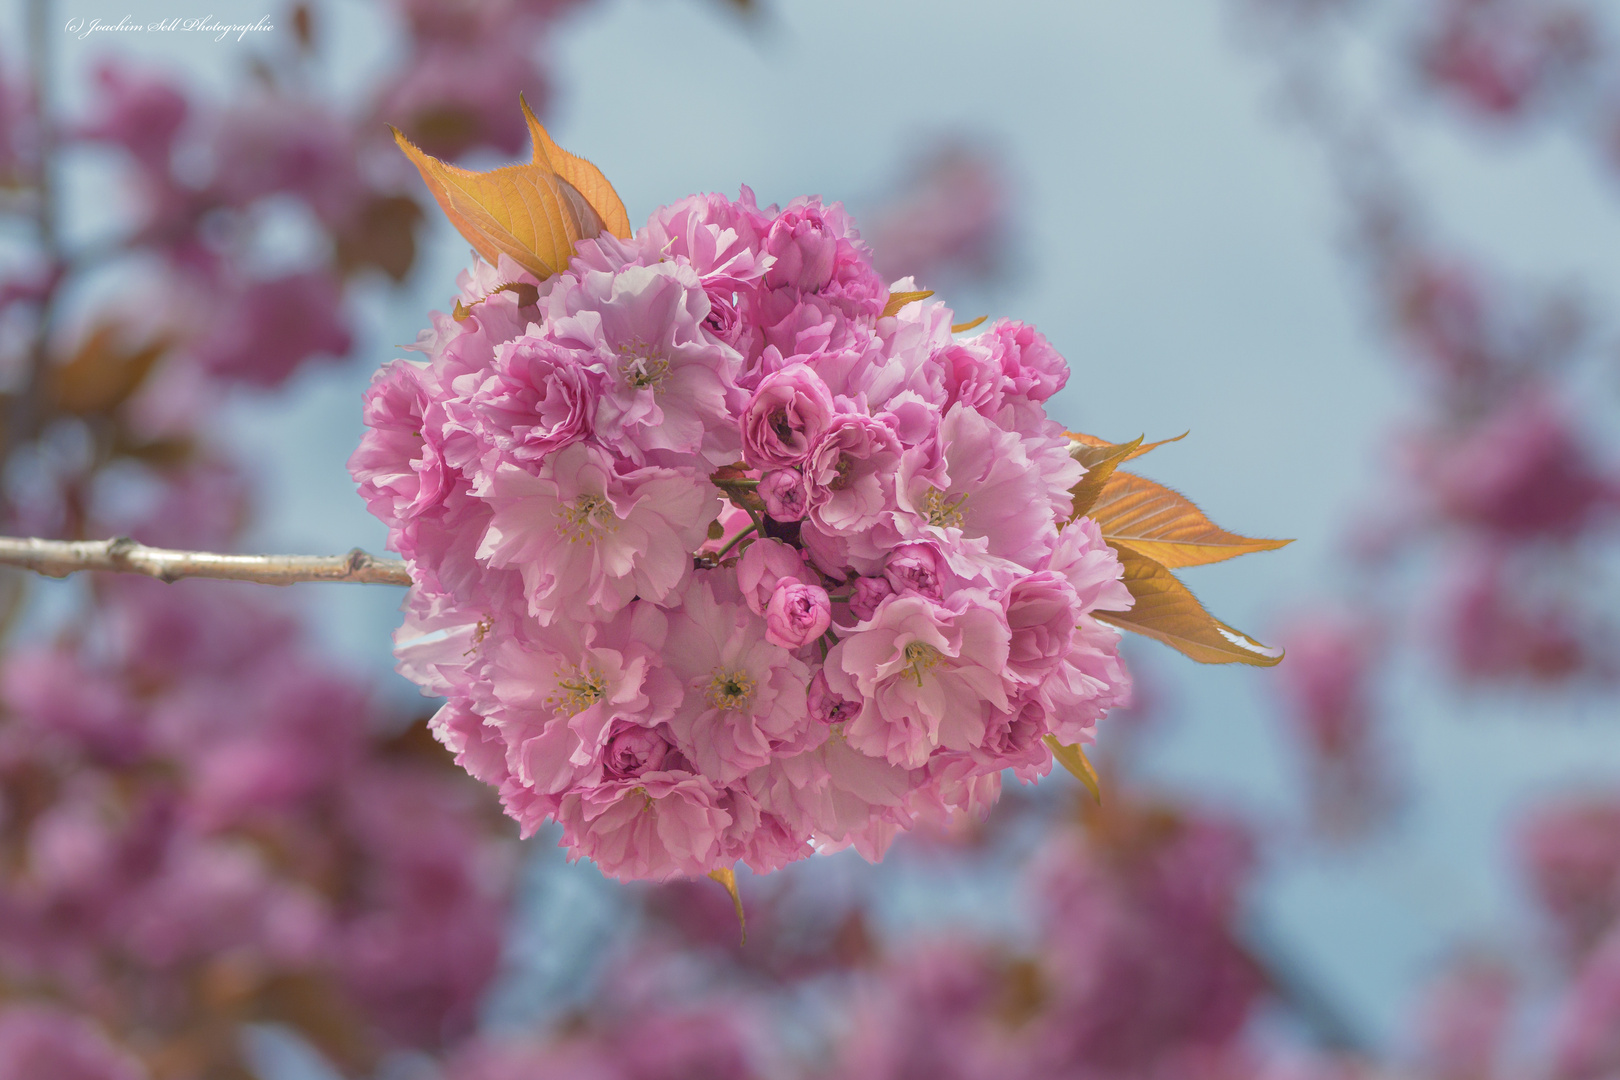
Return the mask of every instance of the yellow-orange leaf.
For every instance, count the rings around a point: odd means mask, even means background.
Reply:
[[[517,299],[520,306],[531,306],[538,303],[539,297],[537,287],[523,282],[508,282],[495,287],[491,294],[510,291]],[[458,298],[455,302],[452,313],[453,318],[459,322],[464,321],[471,316],[473,308],[487,300],[487,296],[474,301],[470,304],[465,304]]]
[[[108,323],[95,328],[69,361],[48,370],[49,391],[57,407],[65,412],[84,415],[110,411],[120,405],[138,389],[168,348],[167,340],[156,339],[140,347],[130,348],[121,343],[118,329]]]
[[[534,286],[525,282],[508,282],[497,286],[493,292],[510,292],[516,297],[520,306],[532,306],[538,303],[539,299],[538,289]]]
[[[1130,460],[1143,456],[1155,448],[1184,439],[1190,432],[1185,432],[1180,435],[1140,446],[1133,451],[1125,460]],[[1107,440],[1091,435],[1075,432],[1065,432],[1067,436],[1077,443],[1090,447],[1099,448],[1111,445]]]
[[[896,315],[899,311],[910,303],[928,298],[934,294],[932,290],[916,291],[891,293],[880,317],[890,317]]]
[[[417,168],[449,220],[484,259],[495,265],[503,252],[542,280],[566,268],[578,242],[618,228],[628,236],[628,223],[621,201],[598,169],[556,147],[525,105],[524,109],[535,143],[534,162],[479,173],[453,166],[424,153],[395,129],[395,140]],[[575,182],[585,184],[589,196]]]
[[[583,196],[596,212],[608,232],[617,237],[628,238],[632,233],[628,216],[621,199],[599,168],[587,160],[565,151],[554,142],[535,116],[520,93],[520,103],[534,148],[534,164],[545,164]]]
[[[987,316],[981,316],[974,319],[961,323],[952,325],[951,329],[953,333],[961,333],[973,329],[982,324],[987,320]]]
[[[1074,776],[1081,781],[1100,806],[1102,799],[1100,778],[1080,747],[1062,744],[1053,734],[1043,735],[1043,740],[1051,750],[1055,760]]]
[[[1113,472],[1089,511],[1108,541],[1129,545],[1133,550],[1170,569],[1214,563],[1245,554],[1280,548],[1293,541],[1249,538],[1230,533],[1213,524],[1191,501],[1166,486],[1133,474]]]
[[[742,943],[746,944],[746,924],[743,907],[736,881],[734,868],[724,868],[710,871],[708,876],[723,886],[731,897],[736,915],[739,921]]]
[[[1087,469],[1087,473],[1077,485],[1070,490],[1073,502],[1073,517],[1085,516],[1095,503],[1118,465],[1131,457],[1142,442],[1143,436],[1128,443],[1114,445],[1082,443],[1071,448],[1071,455]]]
[[[1283,650],[1265,646],[1210,616],[1187,587],[1159,563],[1124,544],[1111,542],[1124,567],[1124,582],[1136,601],[1130,612],[1093,612],[1098,619],[1167,644],[1198,662],[1210,664],[1241,663],[1257,666],[1273,666],[1283,658]]]

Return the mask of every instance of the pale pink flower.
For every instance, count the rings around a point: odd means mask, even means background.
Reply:
[[[555,816],[563,829],[562,842],[572,859],[591,858],[605,875],[621,881],[644,880],[663,881],[682,876],[699,877],[719,865],[720,836],[731,823],[731,817],[720,805],[720,793],[708,778],[687,772],[650,772],[572,791],[563,796]]]
[[[792,289],[780,289],[751,297],[749,307],[750,316],[759,329],[762,345],[775,348],[782,357],[819,356],[849,350],[862,351],[872,343],[872,331],[868,325],[856,321],[825,297],[801,293]]]
[[[591,435],[602,375],[581,363],[579,354],[540,337],[527,335],[497,347],[493,375],[472,395],[472,407],[480,421],[480,429],[495,447],[510,459],[536,467],[549,453]]]
[[[1066,745],[1094,742],[1096,724],[1107,712],[1130,702],[1132,690],[1131,678],[1118,651],[1120,632],[1083,614],[1071,640],[1071,648],[1052,672],[1041,683],[1035,693],[1048,712],[1050,732]]]
[[[671,724],[678,746],[701,774],[719,783],[729,783],[769,761],[781,748],[794,748],[812,735],[805,701],[810,670],[790,652],[768,640],[765,621],[750,611],[721,572],[697,573],[684,592],[684,605],[672,617],[664,662],[681,680],[686,697]]]
[[[1116,552],[1106,543],[1096,522],[1087,516],[1066,523],[1060,531],[1049,556],[1035,567],[1064,575],[1076,592],[1082,611],[1127,611],[1133,606],[1134,598],[1123,581],[1123,567]]]
[[[1004,593],[1003,603],[1010,632],[1009,651],[1006,673],[1011,680],[1031,686],[1040,684],[1067,656],[1082,614],[1079,598],[1065,577],[1051,571],[1040,571],[1017,579]]]
[[[487,498],[494,511],[477,553],[493,567],[516,566],[522,573],[532,615],[546,624],[558,617],[586,620],[593,609],[612,614],[635,596],[659,602],[681,586],[691,574],[691,554],[704,541],[708,522],[714,520],[720,504],[712,486],[669,469],[650,467],[622,472],[607,455],[584,444],[573,444],[550,456],[539,477],[511,466],[501,466],[490,480]]]
[[[739,445],[736,423],[728,402],[743,360],[733,349],[710,336],[701,325],[708,314],[708,299],[693,269],[672,262],[649,266],[628,266],[616,273],[591,271],[578,278],[565,277],[549,296],[545,335],[561,347],[575,351],[604,375],[594,428],[599,438],[635,461],[652,452],[703,453],[714,465],[733,460]]]
[[[684,258],[705,282],[720,280],[739,286],[756,281],[773,262],[773,257],[764,253],[763,232],[770,227],[769,219],[757,209],[752,192],[745,185],[737,202],[717,194],[693,195],[656,210],[636,236],[645,248],[667,257]]]
[[[1048,554],[1058,531],[1053,512],[1054,490],[1026,452],[1023,439],[1000,428],[960,402],[947,412],[940,428],[937,463],[925,447],[904,451],[896,483],[899,512],[894,519],[902,534],[911,539],[944,541],[956,571],[970,577],[980,572],[986,561],[973,555],[975,548],[991,558],[1033,565]],[[1083,467],[1068,458],[1071,468],[1059,481],[1059,503],[1068,504],[1067,490],[1083,476]]]
[[[661,771],[667,758],[674,752],[674,747],[667,737],[656,729],[617,720],[603,748],[603,768],[606,779],[617,781],[636,778],[648,772]]]
[[[1041,739],[1054,728],[1047,710],[1037,696],[1024,696],[1012,700],[1007,711],[990,713],[985,739],[970,755],[978,769],[986,774],[998,775],[1002,770],[1012,768],[1021,782],[1032,782],[1050,771],[1052,763],[1051,751]]]
[[[398,535],[413,519],[442,505],[453,479],[436,443],[423,434],[428,428],[424,418],[441,389],[431,372],[409,361],[399,359],[377,371],[363,399],[363,416],[367,429],[347,465],[371,513],[390,527],[390,546],[399,551]]]
[[[808,516],[818,527],[832,534],[847,535],[865,532],[878,524],[893,504],[894,476],[901,459],[901,447],[893,432],[882,420],[855,414],[841,414],[834,419],[815,446],[805,469],[811,488]]]
[[[738,200],[699,195],[659,212],[634,239],[601,235],[578,245],[567,272],[538,283],[507,259],[463,274],[460,317],[439,316],[418,343],[430,366],[397,368],[379,382],[356,472],[417,580],[397,644],[401,672],[448,702],[431,727],[469,771],[492,784],[526,835],[550,818],[563,822],[564,846],[623,878],[689,875],[741,862],[765,873],[816,850],[852,846],[871,859],[917,820],[983,812],[997,799],[1004,767],[1028,780],[1052,767],[1042,735],[1087,742],[1098,717],[1130,693],[1115,634],[1088,613],[1130,606],[1119,562],[1089,521],[1069,524],[1070,489],[1083,474],[1067,438],[1040,405],[1066,379],[1066,366],[1038,334],[1011,322],[957,343],[944,304],[915,303],[880,318],[889,294],[842,209],[809,199],[761,211],[746,188]],[[741,458],[757,492],[724,501],[709,475]]]
[[[920,778],[918,773],[854,750],[840,731],[842,721],[835,718],[830,727],[822,726],[824,738],[812,748],[792,756],[780,756],[748,777],[749,788],[762,804],[787,821],[802,822],[812,831],[821,850],[829,851],[852,847],[868,861],[878,862],[893,839],[913,822],[908,804]]]
[[[516,781],[541,795],[556,796],[576,786],[599,783],[604,774],[609,739],[627,723],[650,729],[671,719],[681,700],[681,686],[661,660],[668,633],[668,616],[649,602],[634,602],[610,620],[531,629],[520,636],[497,628],[494,648],[484,647],[488,665],[484,678],[490,700],[478,704],[506,744],[508,765]]]
[[[845,736],[852,748],[904,767],[920,767],[937,747],[967,751],[983,743],[987,709],[1005,710],[1009,704],[1002,674],[1008,655],[1009,630],[1000,608],[970,600],[957,609],[943,608],[918,595],[889,597],[871,618],[859,624],[834,647],[825,661],[829,687],[839,695],[863,701],[860,714],[845,725]]]
[[[429,721],[429,728],[435,739],[451,752],[456,763],[475,779],[499,789],[509,783],[516,783],[507,763],[506,745],[498,727],[489,724],[464,701],[452,700],[443,705]]]
[[[1066,385],[1069,375],[1067,362],[1034,327],[1012,320],[1000,319],[973,340],[990,351],[991,361],[999,366],[1003,379],[1003,392],[1037,403],[1043,403]]]

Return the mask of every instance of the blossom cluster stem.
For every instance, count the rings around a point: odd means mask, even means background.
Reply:
[[[285,585],[303,582],[336,582],[366,584],[411,585],[411,578],[403,560],[376,557],[356,547],[345,555],[323,556],[295,555],[241,555],[152,548],[125,537],[99,541],[73,541],[0,537],[0,565],[12,565],[59,579],[75,572],[91,570],[141,574],[168,582],[189,578],[208,578]]]

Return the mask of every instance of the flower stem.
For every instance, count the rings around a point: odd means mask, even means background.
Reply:
[[[716,564],[740,542],[749,535],[759,530],[760,525],[758,521],[743,529],[726,544],[714,557]]]

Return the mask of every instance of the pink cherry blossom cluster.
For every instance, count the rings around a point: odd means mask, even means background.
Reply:
[[[397,360],[378,374],[364,400],[368,430],[349,468],[415,579],[396,649],[402,671],[445,703],[433,728],[470,772],[494,785],[526,834],[554,818],[567,848],[620,879],[669,879],[744,863],[765,873],[816,851],[852,846],[874,860],[914,820],[989,808],[1007,767],[1028,781],[1051,770],[1048,735],[1067,745],[1091,741],[1096,720],[1129,694],[1113,631],[1090,614],[1130,607],[1118,560],[1089,519],[1072,517],[1071,489],[1085,472],[1043,404],[1068,381],[1067,363],[1035,329],[1004,319],[972,338],[953,334],[950,309],[885,287],[841,207],[811,198],[761,210],[746,188],[739,199],[699,195],[659,210],[633,238],[582,242],[570,270],[541,283],[506,261],[464,274],[456,315],[438,314],[417,345],[427,362]]]

